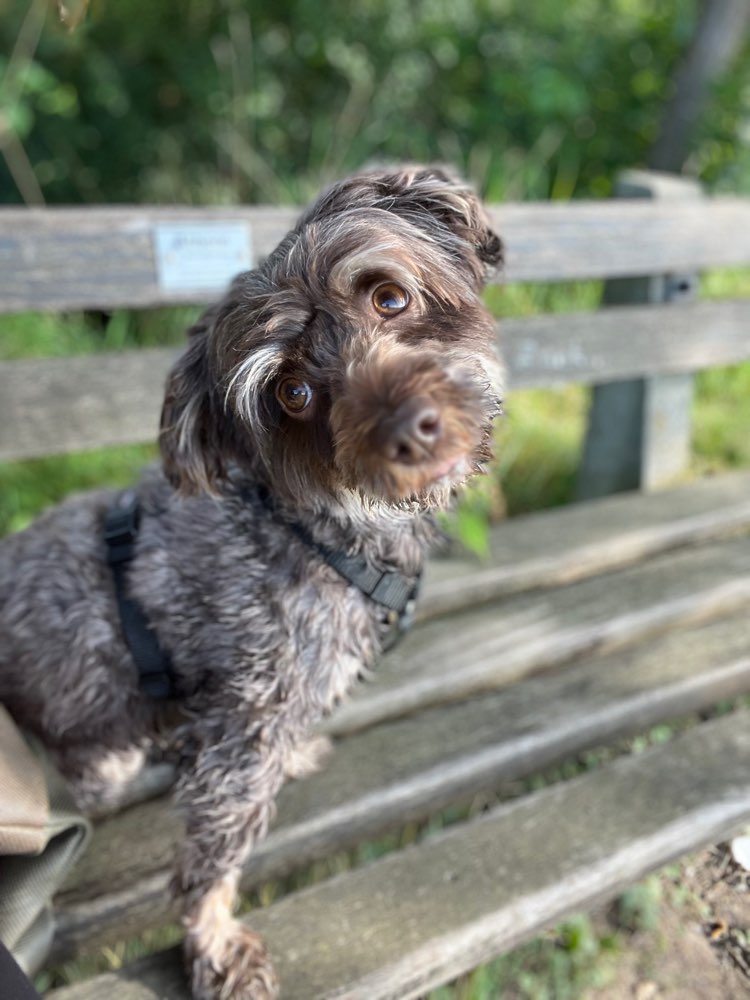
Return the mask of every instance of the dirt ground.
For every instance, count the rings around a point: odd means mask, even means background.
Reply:
[[[587,991],[581,1000],[743,1000],[750,997],[750,873],[734,861],[729,844],[719,844],[659,874],[660,894],[653,927],[648,930],[636,929],[616,964],[614,975],[605,988]],[[596,919],[606,924],[618,918],[611,912]]]

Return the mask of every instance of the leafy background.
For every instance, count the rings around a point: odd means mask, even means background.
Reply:
[[[0,5],[0,137],[24,148],[28,186],[49,202],[177,202],[296,201],[311,194],[321,182],[375,158],[444,159],[461,165],[489,198],[600,196],[609,193],[617,167],[642,163],[657,134],[660,113],[671,89],[674,69],[694,31],[698,12],[696,0],[534,0],[329,0],[324,7],[312,0],[155,3],[151,0],[92,0],[74,31],[67,30],[46,0],[1,0]],[[698,133],[687,168],[714,188],[749,189],[750,57],[745,50],[729,77],[722,80]],[[5,163],[0,166],[0,201],[23,200]]]

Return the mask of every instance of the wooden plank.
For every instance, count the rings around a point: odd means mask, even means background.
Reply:
[[[151,349],[123,353],[116,352],[64,358],[24,360],[0,363],[0,458],[36,457],[96,447],[155,441],[166,375],[177,351],[164,349]]]
[[[574,382],[599,383],[641,375],[663,375],[695,371],[724,364],[731,364],[750,358],[750,300],[706,301],[681,305],[623,306],[587,313],[545,315],[504,321],[500,326],[500,344],[508,366],[511,387],[515,389],[556,385]]]
[[[750,730],[746,713],[737,713],[696,728],[670,743],[501,807],[473,822],[453,827],[417,845],[288,897],[251,917],[252,925],[265,936],[277,965],[286,998],[300,1000],[326,997],[353,1000],[409,1000],[514,946],[573,911],[602,902],[649,871],[733,831],[750,819]],[[150,1000],[188,996],[176,951],[146,958],[128,968],[49,995],[57,1000],[93,1000],[106,995],[115,1000]]]
[[[166,375],[177,352],[169,349],[148,349],[124,353],[114,352],[62,358],[26,360],[0,363],[0,460],[39,457],[104,446],[151,442],[156,439]]]
[[[709,268],[745,264],[750,260],[750,235],[747,231],[750,200],[732,197],[704,199],[696,203],[688,199],[661,202],[652,200],[519,204],[492,207],[491,214],[498,231],[508,243],[507,281],[560,281],[581,278],[599,278],[699,271]]]
[[[743,615],[659,638],[629,650],[592,659],[551,677],[537,678],[474,701],[431,710],[340,741],[326,770],[308,780],[285,787],[280,798],[278,818],[269,837],[255,852],[243,882],[246,888],[287,874],[311,862],[459,802],[467,802],[478,792],[499,787],[583,749],[641,730],[670,717],[697,710],[750,689],[750,621]],[[171,918],[167,887],[179,825],[164,801],[146,803],[100,823],[90,848],[55,901],[59,929],[54,950],[58,959]]]
[[[732,536],[750,528],[750,473],[732,473],[696,481],[687,486],[651,495],[635,493],[540,512],[503,521],[490,531],[488,556],[481,561],[467,553],[438,556],[429,561],[416,613],[417,624],[444,614],[458,612],[511,594],[578,581],[600,573],[609,572],[678,548]],[[165,764],[142,774],[130,789],[126,801],[131,805],[162,793],[171,785],[171,769]]]
[[[195,225],[244,224],[248,230],[255,260],[269,252],[292,225],[298,212],[290,208],[212,208],[143,206],[100,208],[8,209],[0,210],[0,311],[41,310],[134,308],[209,301],[217,296],[216,288],[170,290],[160,289],[154,233],[159,225],[179,223]]]
[[[417,623],[484,604],[498,598],[535,589],[566,584],[620,568],[678,548],[731,536],[750,529],[750,473],[735,473],[702,479],[687,486],[653,495],[637,494],[623,495],[531,514],[502,522],[491,530],[488,557],[481,561],[466,554],[430,559],[416,614]],[[171,785],[172,769],[162,764],[143,773],[130,789],[125,803],[134,804],[164,792]]]
[[[480,695],[592,653],[622,648],[652,635],[750,607],[750,537],[734,540],[671,553],[605,577],[592,577],[562,588],[513,596],[454,616],[432,620],[410,634],[381,663],[372,682],[338,710],[326,727],[337,736],[410,714],[428,706]]]
[[[488,555],[483,561],[467,555],[433,559],[428,563],[425,582],[417,611],[418,620],[425,620],[526,590],[564,584],[623,567],[682,546],[698,544],[750,528],[750,473],[737,473],[702,479],[685,486],[651,495],[637,494],[620,495],[509,519],[495,526],[490,533]]]
[[[0,311],[132,307],[207,301],[205,290],[166,291],[159,288],[154,247],[154,226],[165,223],[243,223],[249,226],[255,259],[268,255],[292,224],[299,211],[293,208],[249,207],[206,208],[142,206],[138,207],[22,209],[0,209]],[[661,204],[647,201],[514,204],[490,207],[490,216],[507,244],[507,281],[548,281],[688,271],[750,262],[750,199],[719,196],[696,205],[681,202]]]
[[[671,374],[750,359],[750,300],[694,303],[683,307],[631,307],[579,314],[548,315],[503,321],[500,328],[500,344],[507,363],[512,388],[517,389],[577,382],[601,382],[646,373]],[[101,353],[79,357],[22,360],[0,363],[0,460],[45,455],[108,445],[154,440],[166,374],[177,352],[164,348],[121,353]]]

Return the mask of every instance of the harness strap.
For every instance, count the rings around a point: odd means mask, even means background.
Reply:
[[[138,670],[143,691],[154,699],[168,699],[176,696],[175,674],[170,658],[160,645],[157,637],[138,603],[127,594],[126,569],[133,558],[140,519],[140,509],[135,491],[124,492],[105,514],[104,531],[108,562],[112,568],[117,602],[125,639]],[[387,611],[386,622],[390,629],[382,644],[383,650],[390,649],[412,623],[421,576],[409,577],[394,571],[382,571],[372,567],[362,555],[351,555],[331,549],[315,541],[306,528],[295,522],[283,521],[285,525],[313,550],[345,580]],[[260,500],[274,516],[279,517],[266,490],[259,490]]]
[[[104,538],[107,548],[108,563],[112,568],[116,597],[125,639],[138,670],[142,689],[148,695],[156,699],[167,699],[175,696],[175,678],[170,657],[160,646],[157,636],[145,616],[139,604],[128,595],[126,584],[126,572],[128,564],[132,561],[140,519],[140,510],[136,494],[131,490],[120,495],[116,502],[106,513],[104,523]]]
[[[298,536],[306,545],[314,550],[342,577],[366,596],[387,610],[386,620],[391,630],[381,645],[384,652],[390,649],[413,624],[414,612],[421,581],[421,573],[410,577],[395,571],[382,571],[372,566],[362,554],[352,555],[334,550],[316,541],[305,527],[297,522],[283,520],[284,524]],[[258,494],[265,507],[278,519],[278,512],[266,488],[258,487]]]

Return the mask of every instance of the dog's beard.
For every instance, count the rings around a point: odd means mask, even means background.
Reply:
[[[456,489],[482,470],[492,456],[492,422],[500,409],[495,380],[488,379],[489,359],[486,365],[475,359],[446,362],[439,354],[400,348],[377,361],[370,352],[367,364],[349,366],[345,389],[331,407],[330,422],[334,445],[334,461],[343,485],[364,495],[398,504],[411,503],[426,507],[445,507]],[[407,445],[404,456],[394,444],[402,437],[397,415],[405,408],[407,413],[424,405],[438,429],[426,444]]]

